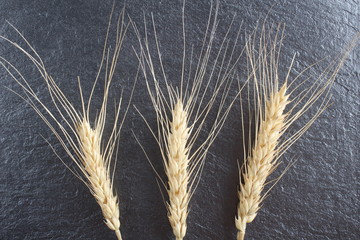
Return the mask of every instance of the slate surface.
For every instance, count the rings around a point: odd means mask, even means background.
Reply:
[[[350,55],[338,76],[332,90],[333,104],[316,122],[308,132],[283,157],[285,165],[295,156],[298,160],[273,190],[253,223],[249,225],[247,239],[360,239],[360,187],[359,86],[359,46]],[[98,206],[84,185],[73,176],[54,155],[42,136],[56,148],[65,161],[69,160],[52,134],[32,109],[4,87],[20,90],[5,71],[1,69],[0,113],[0,239],[115,239],[115,235],[104,226]],[[43,59],[48,71],[72,101],[78,102],[76,77],[81,76],[85,91],[89,92],[98,67],[112,1],[51,1],[0,0],[0,33],[17,42],[22,41],[6,22],[7,20],[19,29],[35,48]],[[296,70],[329,56],[314,72],[320,71],[352,38],[359,30],[360,3],[356,0],[302,1],[265,1],[225,0],[220,2],[219,19],[219,35],[223,34],[235,14],[234,24],[239,25],[243,21],[243,30],[249,32],[253,30],[258,20],[263,19],[273,5],[268,17],[269,22],[286,22],[286,36],[282,53],[285,59],[297,53]],[[115,183],[121,199],[121,229],[124,239],[172,239],[172,235],[154,173],[132,135],[131,130],[136,132],[157,168],[161,169],[159,152],[146,126],[135,110],[131,108],[123,130]],[[238,182],[237,159],[241,160],[241,139],[239,106],[235,105],[219,137],[210,150],[198,189],[192,200],[188,223],[187,239],[235,239],[234,217],[237,203],[236,192]],[[182,1],[144,1],[137,0],[126,3],[127,12],[138,26],[143,30],[143,11],[148,21],[152,11],[156,20],[163,55],[172,81],[177,82],[180,71],[181,55],[181,13]],[[137,61],[130,47],[137,41],[131,31],[126,40],[112,91],[118,95],[122,86],[126,100],[137,68]],[[186,4],[186,31],[193,37],[187,42],[199,45],[210,8],[209,1],[188,0]],[[39,75],[31,63],[18,51],[1,40],[0,53],[16,65],[47,103],[49,97]],[[140,78],[132,101],[146,116],[154,127],[154,117],[143,79]],[[123,2],[116,3],[116,12],[120,12]],[[301,126],[301,120],[292,131]]]

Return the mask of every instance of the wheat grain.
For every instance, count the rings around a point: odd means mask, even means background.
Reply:
[[[5,40],[24,53],[35,66],[43,78],[45,82],[48,92],[55,110],[51,110],[49,104],[44,102],[33,89],[25,78],[16,67],[4,58],[0,57],[2,65],[14,80],[21,86],[24,91],[24,95],[17,94],[22,98],[31,106],[50,129],[56,137],[68,155],[73,161],[77,167],[77,170],[72,168],[62,160],[53,147],[52,149],[69,170],[85,183],[101,208],[105,222],[109,229],[114,230],[118,239],[122,239],[120,231],[120,214],[118,197],[113,188],[114,169],[110,169],[115,166],[113,154],[119,140],[121,128],[130,105],[125,110],[122,119],[119,118],[122,101],[122,97],[120,97],[115,114],[115,118],[111,133],[106,140],[103,135],[107,116],[107,107],[109,95],[109,91],[118,60],[121,48],[129,24],[124,24],[124,8],[120,14],[117,22],[116,41],[115,46],[112,51],[107,47],[110,27],[113,16],[114,5],[110,16],[100,67],[86,106],[80,82],[80,79],[78,79],[82,108],[79,112],[68,99],[48,73],[42,60],[36,51],[19,31],[14,27],[15,31],[19,34],[31,51],[27,51],[18,44],[1,35],[1,38]],[[94,122],[93,127],[90,121],[91,110],[90,108],[96,85],[105,64],[106,71],[102,103]]]
[[[359,33],[346,49],[345,53],[340,54],[319,76],[306,78],[289,92],[289,88],[313,66],[311,66],[302,71],[289,85],[289,77],[294,61],[293,57],[287,74],[282,84],[279,83],[279,69],[280,50],[284,33],[284,26],[279,24],[274,34],[273,29],[267,30],[264,25],[256,46],[256,35],[247,37],[246,50],[249,67],[249,78],[254,82],[255,126],[255,138],[253,142],[249,139],[248,155],[244,146],[245,160],[242,170],[239,170],[240,180],[240,188],[238,192],[239,203],[237,209],[237,215],[235,219],[235,225],[238,230],[237,239],[243,240],[246,232],[246,225],[254,220],[264,199],[277,181],[264,193],[264,189],[268,182],[267,178],[278,166],[280,157],[295,141],[301,137],[304,133],[327,107],[330,99],[329,90],[348,53],[352,49],[359,38]],[[318,107],[314,114],[299,130],[285,140],[280,139],[286,131],[294,122],[311,108],[316,102]],[[314,83],[307,89],[295,95],[295,90],[310,79],[314,79]],[[277,180],[284,174],[285,170]],[[243,132],[245,132],[243,123]]]

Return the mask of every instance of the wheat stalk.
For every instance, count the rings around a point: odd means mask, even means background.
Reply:
[[[227,97],[231,87],[231,83],[234,78],[234,69],[242,54],[236,55],[239,29],[232,46],[229,42],[228,37],[233,28],[231,24],[217,51],[212,48],[218,25],[217,14],[219,6],[211,6],[208,22],[199,54],[195,54],[194,49],[189,50],[186,42],[185,17],[185,2],[184,0],[182,12],[183,53],[181,71],[178,82],[170,83],[167,76],[166,69],[162,60],[160,47],[155,25],[154,17],[152,15],[152,22],[155,39],[155,49],[160,69],[159,74],[153,59],[154,55],[150,46],[147,25],[145,20],[145,39],[141,38],[136,26],[133,26],[138,37],[141,51],[138,55],[150,98],[155,110],[157,122],[157,132],[153,129],[143,115],[138,111],[153,135],[160,149],[167,181],[161,179],[160,175],[148,158],[149,162],[160,180],[161,186],[166,190],[168,197],[166,204],[168,218],[176,240],[184,239],[187,229],[187,217],[189,213],[189,204],[198,184],[208,150],[218,134],[223,125],[236,97],[228,101]],[[213,122],[206,121],[215,104],[217,105]],[[207,134],[202,133],[205,122],[209,126]],[[146,152],[138,140],[146,156]]]
[[[43,78],[45,82],[48,92],[55,110],[50,110],[49,103],[43,102],[24,77],[16,67],[4,58],[0,57],[2,65],[10,75],[24,90],[24,94],[15,93],[25,100],[36,112],[54,134],[68,155],[73,161],[77,168],[72,168],[62,160],[53,147],[52,149],[55,153],[71,172],[85,183],[101,208],[106,225],[115,232],[118,239],[122,239],[120,231],[120,220],[119,199],[113,188],[113,182],[115,166],[114,158],[113,154],[119,140],[121,127],[122,127],[129,105],[127,107],[122,118],[119,118],[122,97],[120,97],[115,114],[115,118],[110,135],[106,140],[103,136],[107,114],[107,106],[109,95],[109,91],[118,60],[121,48],[129,24],[124,24],[124,8],[120,14],[117,22],[116,41],[115,46],[112,51],[107,47],[110,27],[114,9],[114,5],[110,15],[100,68],[97,75],[86,106],[80,82],[80,79],[78,79],[82,108],[79,112],[73,105],[48,73],[42,60],[36,51],[19,31],[11,25],[24,41],[30,50],[26,50],[18,44],[2,36],[0,37],[25,54],[35,66]],[[103,98],[101,106],[99,111],[92,126],[90,119],[91,111],[90,109],[91,103],[97,83],[105,64],[105,78]]]
[[[246,228],[247,223],[251,223],[255,218],[265,197],[285,172],[275,181],[268,190],[264,192],[265,187],[268,183],[268,177],[277,167],[281,156],[295,141],[301,137],[304,133],[327,107],[330,99],[329,90],[349,51],[353,48],[359,37],[359,34],[347,48],[344,54],[340,54],[318,77],[309,77],[295,87],[290,92],[289,88],[313,66],[311,66],[302,71],[289,85],[289,77],[294,61],[293,57],[287,74],[282,84],[279,83],[279,75],[278,73],[280,50],[284,34],[284,29],[283,25],[279,24],[275,32],[271,28],[268,32],[265,26],[263,26],[257,45],[255,33],[253,36],[249,36],[246,45],[246,50],[249,67],[249,79],[254,82],[255,126],[255,138],[253,144],[251,140],[251,130],[249,134],[249,147],[250,151],[246,154],[246,149],[244,146],[244,153],[245,161],[242,169],[238,175],[241,175],[240,184],[240,188],[238,192],[239,203],[237,209],[237,215],[235,219],[235,225],[238,230],[237,239],[243,240],[245,236]],[[317,102],[319,107],[309,120],[296,132],[285,140],[280,139],[289,127],[295,121],[310,109]],[[310,80],[314,78],[314,82],[309,88],[302,91],[296,95],[295,92],[299,86]],[[323,96],[322,100],[319,99]]]

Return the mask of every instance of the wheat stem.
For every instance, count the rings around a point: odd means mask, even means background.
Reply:
[[[246,223],[243,223],[243,226],[240,227],[244,230],[242,231],[238,231],[237,236],[237,240],[244,240],[245,239],[245,235]]]
[[[116,235],[118,240],[122,240],[122,238],[121,234],[119,230],[116,230],[115,233]]]

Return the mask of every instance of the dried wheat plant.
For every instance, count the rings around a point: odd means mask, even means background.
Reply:
[[[254,220],[266,196],[285,171],[279,178],[269,182],[268,177],[279,166],[279,159],[282,155],[312,124],[327,107],[330,99],[329,90],[348,52],[353,46],[357,39],[348,48],[346,52],[340,55],[317,77],[304,77],[305,72],[308,72],[311,66],[302,71],[292,81],[290,76],[294,61],[294,57],[290,63],[287,74],[283,80],[279,79],[280,50],[284,34],[284,25],[280,24],[276,29],[263,26],[259,36],[251,35],[247,38],[246,50],[249,72],[249,83],[253,83],[253,97],[252,101],[255,106],[251,112],[248,102],[249,114],[254,111],[255,126],[249,126],[249,140],[247,153],[244,141],[244,155],[245,163],[239,171],[240,181],[240,188],[238,192],[239,201],[235,223],[238,230],[237,239],[244,240],[246,225]],[[317,109],[302,127],[292,135],[282,138],[290,125],[315,105]],[[310,81],[314,81],[301,92],[298,87]],[[251,132],[252,127],[255,131],[253,140]],[[270,187],[265,192],[265,188],[269,183]],[[300,82],[301,77],[306,79]],[[243,116],[243,107],[240,108]],[[244,123],[242,127],[245,133]]]
[[[119,98],[116,107],[114,119],[110,136],[107,138],[103,137],[104,130],[107,126],[106,121],[108,114],[107,107],[110,87],[114,75],[123,41],[129,24],[125,24],[124,18],[125,14],[123,9],[119,15],[116,30],[116,41],[113,50],[109,45],[109,33],[112,20],[114,7],[111,12],[100,66],[93,86],[86,105],[79,77],[78,80],[82,110],[78,111],[48,73],[42,60],[36,51],[19,31],[13,27],[25,43],[25,45],[30,51],[25,50],[25,48],[3,36],[0,37],[9,43],[24,54],[34,64],[44,81],[52,103],[44,102],[21,73],[12,63],[1,57],[1,64],[16,82],[22,87],[23,93],[14,92],[22,98],[31,106],[50,129],[56,137],[71,160],[75,163],[76,167],[72,167],[64,162],[52,147],[52,149],[55,153],[72,173],[85,183],[101,208],[105,223],[109,228],[115,232],[118,239],[122,239],[120,231],[120,219],[119,200],[113,186],[114,175],[116,160],[114,152],[117,148],[121,130],[129,104],[125,110],[123,117],[120,117],[120,110],[122,97]],[[91,120],[91,104],[94,97],[95,87],[98,84],[100,76],[104,73],[104,86],[102,103],[94,121]]]
[[[162,179],[148,157],[150,163],[167,193],[168,197],[166,205],[169,220],[176,240],[181,240],[185,237],[187,229],[187,218],[189,211],[189,203],[197,187],[208,150],[215,139],[224,123],[236,96],[231,100],[227,99],[234,75],[234,68],[240,57],[242,51],[237,52],[238,32],[233,43],[227,38],[233,28],[232,23],[223,38],[217,51],[213,46],[214,38],[217,32],[218,21],[217,17],[218,7],[212,4],[201,48],[199,55],[195,55],[193,47],[189,52],[186,40],[185,17],[185,0],[182,10],[182,32],[183,40],[181,72],[177,83],[169,81],[161,55],[161,51],[153,16],[152,21],[157,61],[154,63],[154,56],[151,50],[147,27],[145,19],[145,39],[141,38],[137,28],[135,27],[142,51],[138,55],[150,98],[156,114],[157,124],[157,130],[153,130],[149,123],[140,112],[160,148],[165,173],[168,181]],[[209,115],[215,107],[215,116],[205,134],[204,125],[210,123]],[[158,64],[160,69],[158,74],[155,64]],[[190,58],[189,64],[185,61]],[[196,67],[192,68],[193,63]]]

